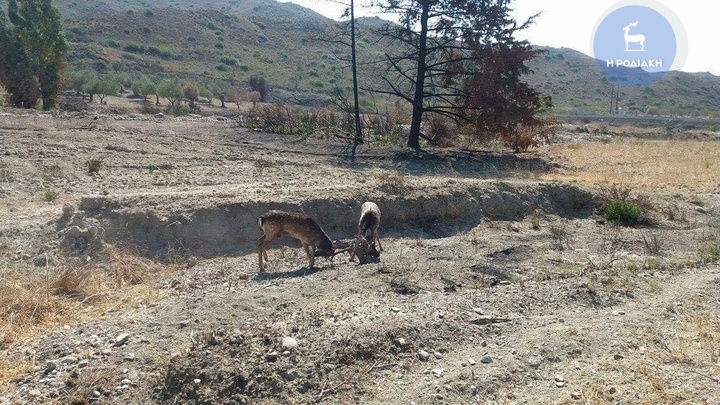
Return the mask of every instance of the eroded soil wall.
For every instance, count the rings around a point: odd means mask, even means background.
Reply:
[[[520,220],[538,210],[541,214],[572,218],[586,217],[591,214],[595,203],[591,192],[571,185],[556,183],[483,182],[464,188],[454,187],[450,190],[436,188],[414,190],[383,197],[369,193],[359,193],[351,198],[341,197],[329,197],[290,202],[266,201],[237,201],[198,197],[186,198],[181,195],[142,196],[142,200],[107,196],[83,196],[81,207],[87,215],[100,221],[105,230],[105,240],[131,244],[140,247],[155,256],[161,256],[170,251],[181,251],[204,257],[244,254],[256,250],[255,242],[261,233],[257,226],[257,217],[270,209],[301,211],[313,216],[332,239],[351,237],[356,232],[360,206],[364,201],[371,200],[376,202],[382,210],[381,234],[385,236],[414,234],[426,238],[440,237],[471,229],[483,218],[494,220]]]

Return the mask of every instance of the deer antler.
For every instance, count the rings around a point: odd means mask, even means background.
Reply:
[[[627,26],[623,29],[625,30],[627,30],[631,27],[633,27],[637,26],[638,22],[637,21],[632,23],[631,23]]]

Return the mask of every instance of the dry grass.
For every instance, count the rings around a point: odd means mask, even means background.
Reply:
[[[637,191],[679,190],[689,192],[707,192],[719,189],[720,183],[720,149],[715,142],[693,141],[615,139],[607,143],[595,142],[564,144],[556,144],[548,146],[548,152],[559,157],[573,169],[565,173],[549,173],[542,177],[547,180],[576,182],[590,185],[607,184],[625,184]]]
[[[0,275],[0,386],[6,385],[9,381],[26,372],[33,366],[33,360],[1,352],[59,325],[76,323],[99,317],[110,308],[129,308],[161,298],[159,290],[152,285],[154,280],[174,268],[163,266],[116,248],[107,248],[94,262],[86,263],[74,258],[61,259],[62,263],[39,271],[35,268],[8,271]]]
[[[399,171],[393,172],[382,172],[377,175],[377,179],[381,189],[391,194],[400,194],[408,191],[408,187],[406,179],[404,172]]]

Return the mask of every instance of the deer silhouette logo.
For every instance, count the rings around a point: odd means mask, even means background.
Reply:
[[[639,34],[629,35],[629,31],[631,27],[636,27],[638,23],[637,21],[623,28],[624,32],[624,38],[626,43],[626,47],[625,51],[640,51],[638,52],[644,51],[644,47],[645,35]],[[629,44],[632,43],[639,43],[642,49],[629,49]]]

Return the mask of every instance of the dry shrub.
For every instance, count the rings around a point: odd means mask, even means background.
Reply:
[[[42,166],[42,176],[46,178],[59,178],[63,177],[63,171],[61,167],[56,163],[53,164]]]
[[[391,173],[387,172],[383,172],[378,174],[377,178],[380,184],[380,188],[384,191],[389,193],[398,194],[405,192],[409,189],[406,183],[405,175],[401,171],[396,171]]]
[[[77,268],[73,267],[66,267],[61,269],[53,282],[51,283],[50,288],[55,294],[76,297],[85,295],[82,286],[82,285],[91,275],[91,269],[86,266]]]
[[[427,119],[424,123],[424,132],[431,144],[439,146],[453,146],[457,137],[458,129],[458,125],[452,120],[446,117],[436,114],[429,114]]]
[[[406,131],[400,121],[396,121],[397,118],[392,114],[384,115],[372,115],[365,118],[363,126],[369,134],[375,140],[390,144],[403,145],[406,141]]]
[[[667,234],[663,233],[653,232],[645,232],[642,236],[645,249],[649,254],[654,255],[661,255],[664,249],[665,242],[668,238]]]
[[[33,362],[29,359],[17,353],[7,353],[0,356],[0,387],[7,387],[10,382],[16,380],[19,376],[26,375],[31,372],[34,366]],[[3,342],[0,340],[0,348]]]
[[[326,138],[353,130],[355,122],[345,114],[340,114],[334,107],[323,107],[317,110],[285,106],[281,104],[255,106],[251,109],[248,118],[243,124],[247,126],[267,132],[282,134],[297,134],[306,136],[317,135]]]
[[[505,146],[511,148],[516,152],[525,152],[532,148],[537,148],[543,143],[549,143],[551,139],[555,134],[560,124],[558,120],[552,117],[538,120],[537,124],[529,126],[525,125],[518,126],[514,131],[508,131],[501,134],[500,138]]]
[[[554,224],[550,226],[550,234],[553,241],[554,248],[561,251],[571,247],[571,239],[570,234],[565,223],[560,224]]]
[[[256,159],[254,163],[255,168],[258,173],[262,174],[265,169],[269,168],[274,166],[274,163],[272,161],[265,159]]]
[[[70,404],[77,405],[94,403],[98,399],[93,400],[93,391],[104,392],[109,392],[113,387],[114,383],[117,379],[117,372],[114,368],[102,367],[91,367],[93,368],[76,369],[69,373],[65,381],[64,399]]]
[[[88,173],[96,173],[100,171],[103,166],[103,161],[99,159],[89,159],[85,164],[88,170]]]
[[[341,123],[338,112],[335,108],[328,106],[320,107],[315,114],[314,120],[319,126],[326,127],[334,127]]]
[[[292,109],[281,104],[260,105],[251,109],[248,122],[250,126],[256,129],[260,129],[266,132],[285,134],[292,134],[297,132],[296,123]]]
[[[61,257],[57,266],[47,267],[42,271],[35,269],[7,271],[0,275],[0,352],[16,342],[54,325],[80,321],[100,315],[109,307],[132,307],[138,304],[159,299],[159,292],[150,282],[166,272],[175,270],[177,266],[165,266],[139,256],[127,247],[120,248],[109,246],[90,262],[75,257]],[[0,356],[0,386],[27,371],[24,363],[13,357]]]

